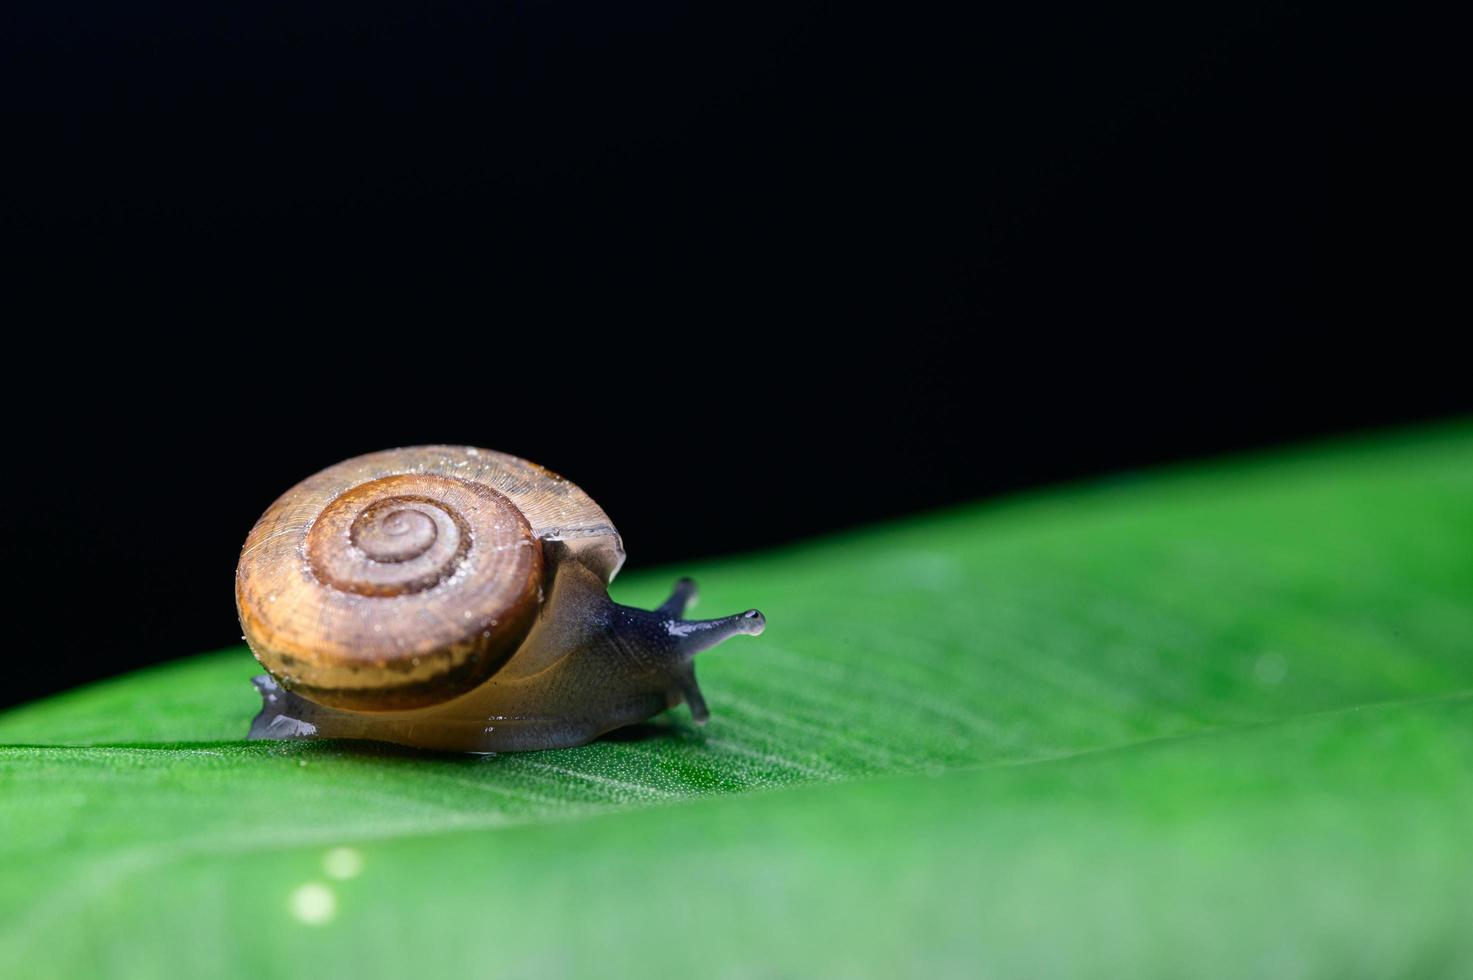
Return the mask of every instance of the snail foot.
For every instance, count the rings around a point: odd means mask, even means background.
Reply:
[[[253,720],[247,738],[252,740],[263,739],[285,739],[310,737],[318,733],[315,724],[301,720],[298,716],[304,713],[305,702],[298,696],[284,689],[269,675],[261,675],[251,679],[262,698],[262,709]]]

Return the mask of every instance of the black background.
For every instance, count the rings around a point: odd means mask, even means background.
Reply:
[[[10,241],[5,527],[10,663],[0,701],[19,701],[143,664],[236,642],[230,578],[245,532],[274,496],[314,470],[359,452],[417,442],[465,442],[522,454],[579,481],[619,523],[633,568],[758,547],[1050,481],[1454,413],[1473,407],[1454,339],[1468,319],[1446,234],[1466,225],[1449,55],[1414,14],[1260,3],[997,5],[467,3],[180,3],[51,3],[4,14],[4,228]]]

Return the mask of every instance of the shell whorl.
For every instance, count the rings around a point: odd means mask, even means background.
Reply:
[[[247,538],[237,571],[236,601],[245,635],[259,661],[286,686],[319,703],[358,710],[410,709],[449,700],[480,684],[509,658],[535,621],[544,579],[543,540],[565,540],[568,554],[608,581],[623,562],[623,548],[604,511],[575,485],[524,459],[473,447],[429,446],[374,453],[331,466],[290,489],[265,512]]]

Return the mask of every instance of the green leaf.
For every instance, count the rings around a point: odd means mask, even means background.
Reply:
[[[228,650],[106,681],[0,717],[0,976],[271,976],[704,974],[722,976],[1382,976],[1473,971],[1473,696],[1473,427],[1463,425],[1112,480],[978,506],[719,563],[626,577],[614,591],[620,602],[654,604],[678,572],[696,575],[709,608],[760,606],[771,623],[764,637],[735,640],[699,661],[714,720],[697,730],[680,708],[636,736],[553,753],[459,758],[340,743],[241,741],[256,705],[249,654]]]

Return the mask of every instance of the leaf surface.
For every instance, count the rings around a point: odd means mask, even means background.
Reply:
[[[1473,753],[1473,428],[1461,425],[1095,482],[690,568],[620,578],[616,599],[653,606],[679,572],[701,581],[704,611],[762,607],[770,629],[703,655],[698,664],[714,720],[697,730],[681,708],[632,734],[561,752],[461,758],[342,743],[241,741],[258,701],[247,680],[258,668],[243,648],[192,658],[83,688],[0,716],[0,975],[374,976],[450,972],[520,976],[701,972],[713,975],[1369,975],[1467,970]]]

